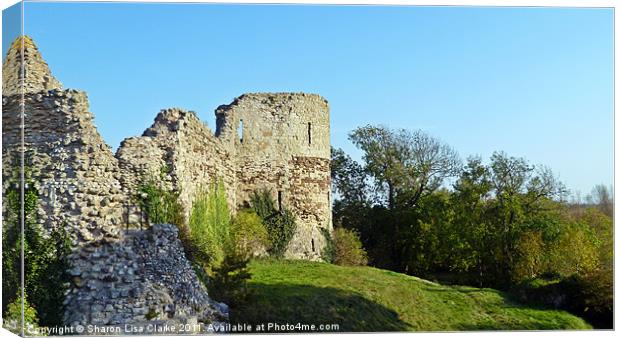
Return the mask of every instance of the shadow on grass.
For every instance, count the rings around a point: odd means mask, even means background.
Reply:
[[[243,306],[231,309],[231,324],[249,324],[253,326],[270,323],[287,324],[315,324],[317,327],[322,324],[338,324],[338,330],[329,330],[329,332],[364,332],[403,331],[410,330],[409,326],[401,320],[396,312],[372,301],[367,299],[356,293],[333,288],[288,284],[272,284],[250,283],[250,288],[252,295],[249,302]],[[268,331],[264,333],[291,332],[301,332],[296,329],[280,331]]]
[[[525,330],[556,330],[579,329],[589,329],[588,325],[581,319],[566,312],[533,305],[524,304],[513,298],[511,294],[491,289],[478,289],[458,286],[450,289],[427,287],[426,291],[432,293],[440,293],[449,292],[466,296],[471,302],[469,306],[477,304],[483,316],[476,316],[468,322],[455,324],[455,329],[459,331],[480,331],[484,330],[501,331],[508,330],[512,331]]]

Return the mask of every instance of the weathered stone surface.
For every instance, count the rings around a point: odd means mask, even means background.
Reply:
[[[118,169],[118,162],[95,128],[92,114],[89,110],[86,94],[75,90],[53,90],[24,95],[25,124],[24,133],[25,163],[32,172],[33,181],[40,195],[41,219],[48,230],[66,224],[68,229],[74,237],[74,244],[102,238],[106,236],[119,237],[119,229],[114,225],[122,223],[123,213],[123,201],[129,200],[123,192],[121,184],[114,176]],[[20,120],[19,95],[3,96],[3,144],[4,182],[7,183],[12,170],[17,167],[18,162],[11,163],[11,159],[19,159],[20,131]],[[105,211],[100,208],[102,200],[114,198],[118,201],[108,203]],[[50,112],[49,107],[57,105],[58,109]]]
[[[330,165],[329,110],[328,102],[318,95],[301,93],[260,93],[256,94],[245,94],[234,100],[231,104],[218,107],[216,111],[217,123],[216,135],[234,151],[237,174],[236,197],[239,204],[245,203],[256,189],[270,189],[275,200],[292,210],[298,216],[298,229],[286,253],[288,258],[318,259],[324,244],[324,239],[319,229],[325,228],[331,231]]]
[[[46,90],[63,88],[62,86],[52,75],[47,64],[42,58],[36,46],[28,35],[15,40],[9,50],[3,65],[2,73],[3,75],[3,95],[11,95],[23,93],[32,93]]]
[[[79,274],[79,279],[75,279],[65,301],[65,322],[72,325],[81,325],[94,324],[106,326],[124,324],[138,325],[150,321],[160,321],[164,323],[185,323],[192,321],[206,324],[226,321],[228,317],[227,307],[210,299],[206,290],[197,277],[191,265],[184,254],[176,226],[164,224],[155,224],[147,230],[128,230],[122,239],[105,243],[94,242],[80,248],[80,255],[85,258],[78,261],[71,271],[72,274]]]

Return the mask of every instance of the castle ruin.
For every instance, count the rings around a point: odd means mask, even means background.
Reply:
[[[156,308],[156,319],[163,320],[215,322],[227,319],[225,305],[211,301],[185,258],[175,227],[159,226],[143,231],[125,229],[135,215],[136,207],[131,197],[143,176],[156,173],[164,166],[169,169],[165,178],[170,187],[180,193],[181,204],[188,216],[197,190],[219,178],[224,183],[230,207],[234,211],[247,205],[251,193],[260,189],[270,190],[276,203],[291,210],[297,217],[297,230],[285,254],[287,258],[318,260],[325,243],[321,228],[331,231],[329,109],[327,101],[318,95],[301,93],[265,93],[245,94],[216,109],[216,129],[214,134],[193,112],[175,108],[162,110],[141,136],[124,139],[115,155],[103,140],[93,123],[86,93],[71,89],[63,89],[61,83],[54,78],[31,38],[23,37],[13,43],[3,63],[3,196],[13,181],[14,171],[19,162],[22,131],[20,113],[24,111],[23,146],[28,175],[39,193],[39,221],[46,230],[65,226],[71,235],[75,250],[71,258],[72,283],[66,300],[65,320],[66,324],[90,324],[111,325],[146,321],[146,313]]]

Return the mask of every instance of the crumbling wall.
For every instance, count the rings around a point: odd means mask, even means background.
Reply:
[[[147,129],[141,137],[125,139],[116,153],[122,170],[122,181],[128,191],[134,190],[144,177],[158,175],[162,167],[168,168],[168,172],[164,178],[171,188],[180,192],[180,200],[188,216],[194,199],[199,189],[207,189],[209,184],[218,179],[222,180],[226,189],[231,210],[235,210],[236,204],[235,184],[236,178],[230,154],[204,123],[200,121],[194,112],[174,108],[163,110],[158,114],[152,126]]]
[[[7,96],[24,93],[31,93],[63,88],[61,83],[56,79],[52,75],[47,64],[43,59],[38,49],[30,37],[25,36],[24,38],[18,38],[13,42],[8,51],[2,69],[3,84],[2,89],[3,95]]]
[[[119,226],[123,223],[123,204],[128,200],[120,186],[117,162],[110,149],[103,141],[92,122],[93,116],[88,107],[88,101],[85,93],[74,90],[55,90],[25,94],[25,120],[24,133],[25,163],[33,182],[39,193],[39,220],[47,230],[64,225],[73,237],[74,245],[100,239],[108,236],[119,237]],[[3,96],[3,156],[15,159],[19,158],[20,135],[20,122],[19,95]],[[5,179],[18,169],[19,162],[11,160],[8,166],[3,167],[3,175]]]
[[[211,300],[208,296],[207,291],[198,279],[190,263],[185,257],[176,226],[156,224],[145,231],[131,230],[127,231],[122,240],[111,242],[100,242],[92,243],[81,248],[80,255],[84,258],[69,271],[75,286],[64,301],[66,309],[64,322],[75,326],[79,325],[118,326],[124,331],[124,324],[145,327],[147,323],[155,321],[161,324],[181,323],[195,329],[197,323],[211,323],[215,325],[228,319],[228,310],[225,305]]]
[[[318,259],[324,244],[324,239],[319,228],[331,230],[330,173],[329,107],[327,101],[318,95],[302,93],[258,93],[242,95],[230,104],[221,106],[216,110],[217,124],[216,134],[229,149],[233,149],[237,172],[237,183],[236,192],[238,205],[247,202],[253,192],[262,189],[269,189],[277,203],[292,210],[298,218],[298,229],[286,253],[288,258]]]

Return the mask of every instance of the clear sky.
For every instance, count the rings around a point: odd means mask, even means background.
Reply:
[[[613,184],[613,11],[609,9],[444,7],[309,6],[287,5],[125,4],[25,3],[25,32],[34,39],[58,79],[67,87],[87,91],[98,128],[107,143],[116,149],[124,137],[140,135],[161,108],[178,107],[193,110],[214,129],[214,109],[245,92],[301,91],[322,94],[331,105],[332,144],[360,159],[360,153],[346,138],[353,128],[368,124],[383,124],[393,128],[422,129],[452,146],[464,157],[477,154],[486,159],[497,149],[551,167],[571,190],[586,193],[597,183]],[[2,51],[6,52],[10,37],[5,36]]]

